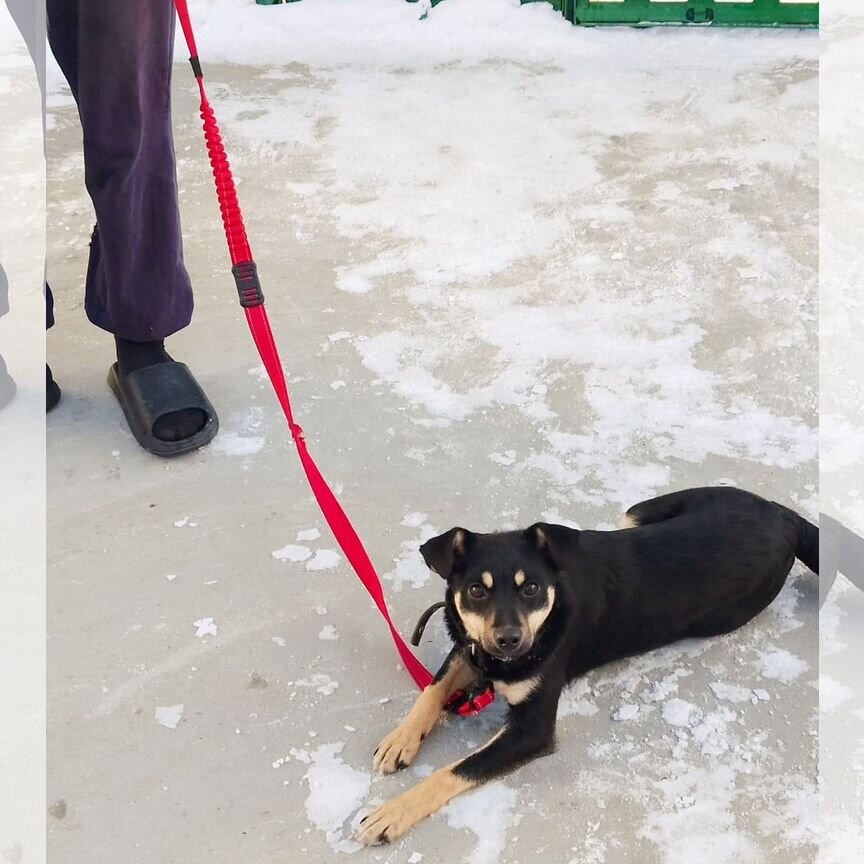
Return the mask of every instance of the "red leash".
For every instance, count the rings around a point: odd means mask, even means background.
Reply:
[[[301,461],[313,493],[340,547],[386,621],[402,661],[420,689],[432,682],[432,675],[413,654],[393,624],[385,600],[380,580],[356,531],[310,455],[300,426],[295,422],[283,370],[264,304],[264,299],[245,229],[230,168],[214,113],[205,92],[203,75],[194,38],[186,0],[175,0],[175,5],[191,56],[190,60],[200,91],[200,109],[208,152],[212,168],[234,275],[239,295],[253,339],[261,357],[286,418]]]
[[[203,75],[186,0],[175,0],[175,5],[190,53],[190,61],[200,92],[200,112],[238,294],[254,341],[286,418],[311,489],[338,544],[386,621],[397,650],[407,670],[419,688],[423,689],[433,681],[432,675],[413,654],[395,627],[388,610],[380,580],[356,531],[309,453],[301,427],[295,422],[283,369],[264,305],[264,297],[247,237],[234,183],[216,119],[205,92]],[[445,707],[465,717],[478,713],[494,701],[494,691],[489,684],[485,688],[471,694],[460,690],[453,694]]]

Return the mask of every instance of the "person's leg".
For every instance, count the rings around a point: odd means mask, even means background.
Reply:
[[[138,343],[163,339],[190,323],[193,304],[191,285],[183,263],[171,117],[170,88],[173,55],[174,5],[168,0],[48,0],[48,28],[50,44],[78,103],[84,136],[85,181],[96,211],[97,228],[92,239],[87,280],[86,311],[92,322],[120,338]]]
[[[121,385],[126,376],[142,368],[171,361],[162,340],[190,323],[193,305],[191,285],[183,261],[171,115],[170,88],[173,55],[174,5],[168,0],[47,0],[49,41],[78,105],[84,136],[85,181],[96,211],[97,224],[91,241],[85,304],[90,321],[115,335],[118,361],[117,378]],[[189,437],[204,427],[208,416],[198,408],[180,410],[159,416],[153,431],[161,440],[178,441]]]

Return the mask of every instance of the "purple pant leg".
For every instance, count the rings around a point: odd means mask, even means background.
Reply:
[[[50,45],[77,101],[82,126],[86,184],[96,212],[97,228],[90,250],[85,306],[90,321],[126,340],[145,341],[164,338],[189,324],[193,306],[192,289],[183,261],[171,115],[170,91],[175,17],[172,0],[47,0]]]

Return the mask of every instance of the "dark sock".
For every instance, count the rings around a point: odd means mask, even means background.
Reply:
[[[60,400],[61,396],[61,390],[53,378],[50,367],[46,363],[46,413],[54,409]]]
[[[118,363],[118,372],[121,380],[129,373],[145,367],[165,362],[171,362],[173,358],[165,351],[163,339],[145,342],[136,342],[115,337]],[[179,441],[190,437],[202,429],[208,420],[206,415],[201,409],[193,408],[168,413],[158,418],[154,424],[153,433],[156,437],[164,441]]]

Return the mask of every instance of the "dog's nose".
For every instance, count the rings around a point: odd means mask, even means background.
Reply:
[[[497,647],[503,652],[508,653],[512,653],[518,649],[522,642],[522,633],[521,628],[514,626],[504,626],[496,629],[494,636]]]

